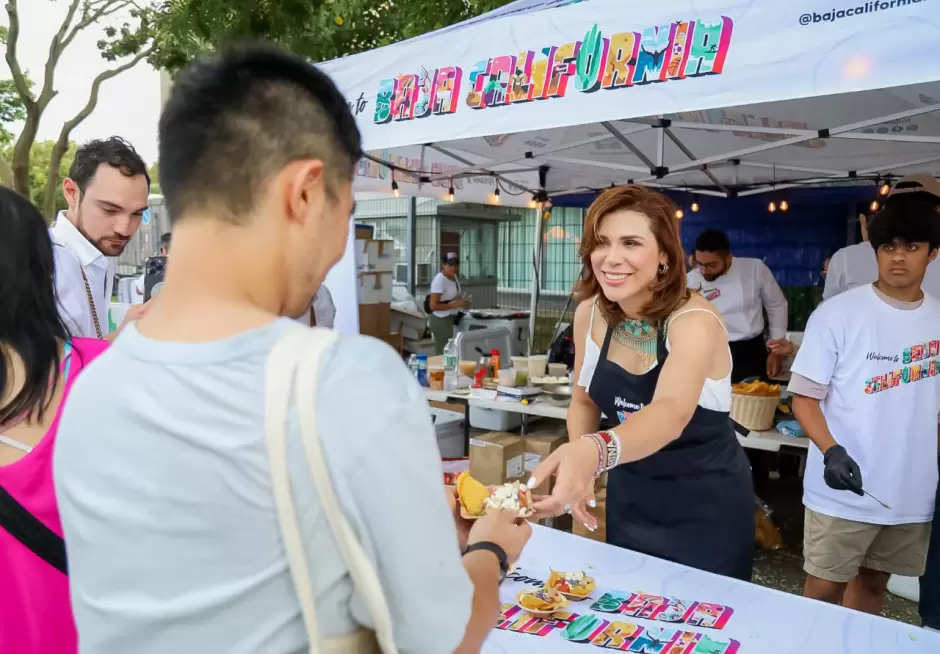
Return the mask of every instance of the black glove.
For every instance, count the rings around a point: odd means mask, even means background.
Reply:
[[[828,449],[824,456],[824,480],[829,487],[836,490],[848,490],[860,496],[863,496],[862,477],[858,465],[842,445],[835,445]]]

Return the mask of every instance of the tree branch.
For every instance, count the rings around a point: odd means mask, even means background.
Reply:
[[[42,113],[57,93],[54,88],[54,79],[55,71],[63,50],[61,44],[72,22],[82,0],[71,0],[66,15],[52,39],[49,46],[47,60],[45,64],[42,87],[37,102],[40,113]]]
[[[126,63],[101,73],[93,80],[86,104],[70,119],[63,124],[52,153],[47,171],[46,184],[43,190],[42,210],[44,215],[50,216],[54,208],[55,191],[59,182],[59,169],[62,157],[67,150],[71,132],[93,112],[98,102],[101,85],[105,82],[132,68],[152,53],[155,47],[152,43],[150,46],[142,50]]]
[[[126,8],[134,5],[133,0],[94,0],[88,2],[84,5],[81,19],[68,33],[61,41],[60,52],[65,50],[78,33],[105,17],[112,15]]]
[[[6,46],[5,59],[10,69],[13,82],[16,89],[28,111],[34,107],[35,103],[27,78],[18,61],[17,48],[20,29],[20,24],[17,4],[17,0],[8,0],[6,6],[9,22]]]

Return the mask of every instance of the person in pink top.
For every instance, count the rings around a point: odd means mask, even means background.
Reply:
[[[43,217],[25,198],[8,189],[0,188],[0,305],[0,653],[5,654],[73,654],[78,651],[76,632],[71,609],[62,530],[53,487],[52,456],[59,416],[74,379],[108,344],[104,341],[70,337],[58,313],[54,292],[54,267],[53,246]]]

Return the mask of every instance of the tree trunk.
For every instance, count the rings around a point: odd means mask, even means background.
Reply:
[[[22,132],[16,142],[13,154],[12,165],[14,189],[26,198],[31,200],[30,161],[31,149],[35,141],[38,130],[39,118],[33,111],[28,111]]]
[[[8,188],[14,188],[14,179],[13,172],[9,164],[3,156],[0,156],[0,184]]]
[[[46,181],[42,196],[41,211],[46,220],[51,223],[55,219],[56,209],[55,204],[56,192],[60,183],[60,169],[62,159],[68,150],[70,132],[63,131],[52,150],[46,176]]]

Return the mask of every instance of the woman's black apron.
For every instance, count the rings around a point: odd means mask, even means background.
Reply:
[[[767,364],[768,352],[763,335],[759,334],[753,338],[729,343],[732,359],[732,370],[731,379],[732,383],[738,383],[749,378],[765,378],[767,373]]]
[[[658,452],[642,460],[618,466],[609,472],[606,504],[607,542],[628,549],[729,577],[750,580],[755,536],[755,509],[752,479],[747,459],[733,432],[728,413],[698,407],[680,437]],[[613,330],[608,327],[598,363],[588,390],[589,396],[613,425],[621,424],[632,413],[651,403],[659,376],[668,353],[665,346],[665,334],[660,332],[657,345],[657,365],[645,374],[634,376],[607,358]]]

